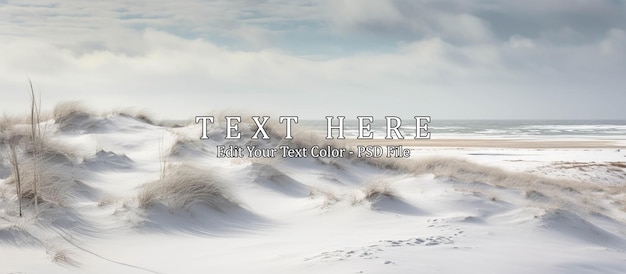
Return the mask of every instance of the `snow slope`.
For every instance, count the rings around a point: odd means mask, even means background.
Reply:
[[[275,137],[269,141],[250,140],[251,126],[242,125],[243,139],[224,140],[220,124],[210,128],[210,140],[199,141],[200,126],[162,127],[125,115],[98,116],[84,113],[71,113],[59,119],[45,122],[46,157],[40,163],[51,186],[44,190],[52,192],[35,208],[32,197],[24,197],[24,217],[19,217],[13,175],[5,153],[0,165],[0,270],[5,273],[413,273],[626,273],[626,203],[624,174],[626,166],[610,165],[621,160],[614,150],[581,151],[577,150],[556,150],[484,149],[462,150],[413,148],[412,159],[358,159],[350,157],[337,159],[291,158],[216,158],[216,145],[304,146],[326,142],[311,135],[289,142]],[[27,169],[32,158],[24,136],[18,157]],[[24,132],[22,124],[2,130],[3,145],[9,136]],[[577,162],[594,162],[583,170],[558,167]],[[332,143],[351,149],[349,141]]]

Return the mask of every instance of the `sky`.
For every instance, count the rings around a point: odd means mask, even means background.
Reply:
[[[295,115],[308,119],[321,119],[328,115],[369,115],[381,118],[386,115],[406,117],[429,115],[434,119],[626,119],[626,0],[556,0],[498,1],[446,0],[432,1],[410,0],[321,0],[317,1],[277,0],[81,1],[12,1],[0,0],[0,111],[10,114],[29,113],[28,78],[32,80],[44,110],[53,108],[60,101],[79,101],[90,108],[102,111],[129,108],[141,109],[160,119],[184,119],[199,115],[246,113],[250,114]]]

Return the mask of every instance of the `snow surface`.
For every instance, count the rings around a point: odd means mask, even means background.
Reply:
[[[541,185],[510,187],[485,180],[464,181],[463,171],[446,175],[437,171],[416,173],[406,169],[385,168],[357,159],[277,159],[215,158],[216,146],[223,144],[247,145],[260,142],[245,137],[239,140],[224,140],[219,126],[212,128],[210,140],[200,141],[198,125],[175,128],[155,126],[125,115],[112,115],[104,117],[78,115],[61,123],[47,122],[46,138],[73,148],[70,177],[81,187],[69,193],[70,200],[62,205],[41,205],[39,210],[25,201],[25,217],[16,217],[17,201],[7,160],[0,165],[0,269],[2,273],[482,273],[626,273],[626,196],[626,167],[615,163],[625,163],[626,151],[614,149],[574,149],[412,148],[412,159],[399,159],[407,166],[432,156],[466,160],[479,166],[501,168],[505,177],[541,176],[573,182],[570,190],[555,190]],[[182,208],[171,208],[159,203],[142,206],[138,198],[143,186],[160,179],[165,162],[170,169],[184,163],[203,170],[229,189],[238,206],[218,208],[201,203]],[[274,139],[269,143],[274,146],[285,140]]]

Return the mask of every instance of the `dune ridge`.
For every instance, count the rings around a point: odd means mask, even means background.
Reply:
[[[5,120],[0,128],[0,148],[2,155],[0,186],[0,255],[13,258],[7,269],[60,273],[101,269],[131,273],[138,271],[168,273],[177,271],[200,272],[209,264],[216,269],[248,272],[253,264],[259,272],[294,271],[310,272],[354,270],[399,271],[418,268],[433,271],[432,264],[425,264],[414,254],[421,254],[448,270],[470,267],[489,272],[505,266],[498,264],[481,264],[477,257],[508,253],[508,272],[520,272],[531,264],[547,272],[554,271],[557,263],[568,273],[584,272],[586,266],[599,265],[605,270],[620,271],[624,269],[618,258],[626,249],[624,241],[625,221],[624,184],[605,184],[568,178],[559,179],[487,165],[456,157],[414,157],[407,159],[345,157],[336,159],[265,159],[253,158],[219,159],[215,157],[215,146],[219,144],[308,147],[312,145],[329,145],[351,149],[359,142],[328,140],[300,127],[291,141],[275,137],[266,142],[247,139],[233,140],[220,139],[223,128],[217,125],[208,129],[215,138],[199,142],[197,125],[173,126],[160,125],[149,118],[122,114],[94,114],[74,104],[60,105],[40,126],[44,130],[38,152],[32,153],[34,144],[28,134],[30,125],[19,119]],[[163,263],[165,255],[153,250],[159,246],[166,246],[173,261],[186,263],[177,269]],[[9,160],[11,143],[16,151],[22,190],[16,191],[17,174]],[[438,257],[458,257],[457,250],[464,250],[464,257],[477,259],[464,261],[458,266],[446,264]],[[545,249],[527,260],[514,257],[517,252],[528,254],[531,245],[544,245]],[[572,254],[555,256],[552,252],[573,245],[578,248]],[[33,171],[39,172],[38,193],[33,193]],[[272,258],[269,249],[288,255],[289,259]],[[250,126],[241,126],[242,135],[251,136],[255,129]],[[273,135],[280,136],[277,125],[268,125]],[[121,255],[135,252],[145,253],[142,258]],[[18,205],[21,198],[23,217],[18,216]],[[33,168],[33,159],[37,159],[38,168]],[[626,167],[610,164],[615,170]],[[233,264],[241,259],[249,264]]]

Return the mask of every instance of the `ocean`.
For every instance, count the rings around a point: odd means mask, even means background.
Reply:
[[[429,128],[432,138],[541,138],[545,137],[564,138],[582,138],[586,137],[614,139],[626,139],[626,120],[438,120],[433,118],[429,124]],[[413,138],[415,134],[415,119],[402,119],[403,123],[400,128],[401,132],[405,138]],[[326,131],[326,120],[304,120],[299,123],[325,135]],[[375,119],[371,126],[375,138],[384,138],[386,130],[385,119]],[[344,123],[345,136],[355,138],[358,134],[358,121],[346,119]],[[333,134],[337,136],[336,129]],[[337,123],[336,118],[333,123]]]

